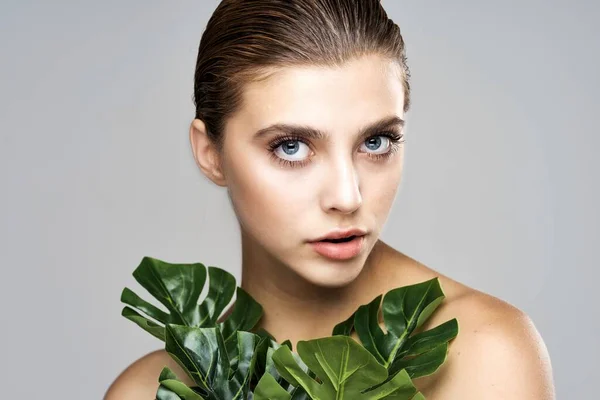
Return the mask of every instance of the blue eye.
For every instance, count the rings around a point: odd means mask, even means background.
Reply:
[[[284,142],[280,147],[283,151],[283,152],[288,155],[293,155],[297,153],[299,148],[300,148],[300,145],[304,145],[307,146],[305,144],[297,140],[291,140]]]
[[[277,138],[269,145],[269,150],[272,157],[281,164],[288,167],[300,167],[305,165],[310,162],[308,158],[311,154],[311,149],[302,137],[290,135]],[[382,142],[388,143],[384,148],[385,152],[377,153],[366,151],[368,157],[377,160],[391,157],[398,149],[404,141],[404,135],[393,132],[384,132],[370,137],[364,142],[369,150],[376,151],[382,147]],[[300,154],[299,158],[292,157]],[[301,147],[305,148],[304,152]],[[383,142],[381,138],[384,138]]]
[[[273,143],[271,151],[273,156],[277,158],[277,160],[287,166],[302,166],[300,164],[304,165],[305,161],[304,161],[311,153],[309,146],[305,143],[298,139],[288,138],[275,143]]]
[[[380,149],[381,148],[382,140],[381,138],[385,136],[373,136],[365,141],[365,145],[366,143],[368,148],[375,151]],[[388,146],[385,146],[386,150],[391,144],[391,139],[386,137],[384,138],[389,142]]]
[[[305,159],[310,155],[310,147],[305,143],[301,137],[293,136],[284,136],[275,139],[269,146],[269,151],[273,159],[281,164],[288,167],[300,167],[310,162]],[[300,159],[287,159],[291,156],[295,156],[300,153],[302,156]],[[301,149],[303,145],[306,149],[303,155]]]
[[[383,132],[377,135],[372,136],[363,142],[366,144],[367,149],[376,151],[382,148],[382,138],[384,138],[387,145],[383,146],[383,152],[376,153],[366,152],[369,157],[376,160],[385,159],[389,158],[399,149],[401,144],[404,143],[404,135],[393,131]]]

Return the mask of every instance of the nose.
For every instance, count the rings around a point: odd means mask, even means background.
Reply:
[[[336,161],[332,161],[331,167],[325,172],[324,187],[322,198],[322,206],[325,211],[336,210],[341,213],[348,214],[354,212],[362,203],[362,197],[360,191],[360,185],[359,178],[351,158],[345,157],[341,157]]]

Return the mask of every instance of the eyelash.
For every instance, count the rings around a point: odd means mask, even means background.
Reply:
[[[269,144],[269,152],[272,158],[283,166],[295,168],[304,166],[310,162],[309,160],[299,161],[292,161],[281,158],[275,154],[275,150],[281,145],[287,142],[294,141],[298,141],[308,145],[303,139],[302,137],[294,135],[288,135],[279,137]],[[400,148],[400,144],[405,143],[404,135],[391,131],[386,131],[369,137],[365,141],[375,137],[383,136],[388,138],[391,144],[388,152],[381,154],[377,154],[367,153],[369,158],[377,160],[386,159],[392,156]]]

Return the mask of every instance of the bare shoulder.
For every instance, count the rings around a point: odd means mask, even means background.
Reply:
[[[555,400],[555,394],[551,363],[545,343],[530,317],[526,313],[505,301],[456,281],[416,262],[416,267],[423,275],[421,281],[433,276],[438,276],[447,297],[420,330],[427,330],[453,318],[457,318],[459,326],[459,335],[451,341],[445,363],[432,375],[415,379],[415,384],[428,399],[443,398],[480,399],[531,398],[547,400]]]
[[[164,349],[159,349],[145,355],[134,362],[125,369],[115,380],[108,389],[103,400],[121,400],[125,399],[130,400],[143,400],[154,399],[159,386],[158,378],[163,368],[167,366],[176,374],[178,378],[189,386],[193,386],[194,382],[189,377]]]

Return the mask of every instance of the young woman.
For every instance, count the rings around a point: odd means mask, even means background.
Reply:
[[[447,298],[423,327],[425,331],[456,316],[461,334],[451,342],[447,359],[436,373],[413,381],[428,399],[554,399],[550,362],[545,345],[528,316],[507,303],[451,279],[386,244],[379,238],[402,179],[405,140],[410,136],[404,126],[410,103],[409,71],[406,63],[405,48],[399,27],[389,19],[378,0],[225,0],[216,8],[201,39],[195,73],[196,114],[189,131],[192,152],[199,168],[214,184],[225,188],[240,225],[242,253],[242,287],[265,308],[260,325],[281,341],[289,338],[295,350],[297,341],[330,335],[335,324],[342,321],[361,305],[392,289],[439,277]],[[109,390],[105,399],[154,399],[161,369],[167,364],[189,385],[194,384],[162,348],[137,360],[118,377]]]

